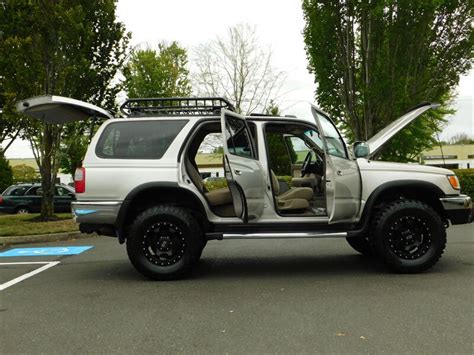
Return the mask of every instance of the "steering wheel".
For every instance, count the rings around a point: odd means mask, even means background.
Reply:
[[[312,158],[312,153],[313,152],[309,151],[306,156],[303,163],[301,170],[301,177],[304,177],[306,174],[309,166],[310,166]]]

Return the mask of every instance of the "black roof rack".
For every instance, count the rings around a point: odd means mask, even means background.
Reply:
[[[220,115],[222,107],[235,112],[233,105],[226,99],[218,97],[193,97],[189,98],[136,98],[128,99],[121,105],[120,110],[128,117],[147,116],[151,115],[168,116],[205,116]]]

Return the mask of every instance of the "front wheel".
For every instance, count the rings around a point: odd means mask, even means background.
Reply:
[[[423,202],[414,200],[398,200],[389,204],[379,212],[373,222],[371,236],[377,254],[381,260],[390,270],[401,273],[417,273],[429,269],[437,263],[444,251],[446,244],[446,230],[442,219],[435,210]]]
[[[137,216],[132,224],[127,242],[127,251],[130,261],[139,272],[152,279],[159,280],[165,280],[176,279],[184,276],[199,259],[203,242],[201,229],[195,218],[183,208],[167,205],[161,205],[147,209]]]

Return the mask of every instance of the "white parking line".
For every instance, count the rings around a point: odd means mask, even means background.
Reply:
[[[57,265],[61,262],[59,261],[53,261],[51,262],[20,262],[0,263],[0,266],[5,265],[29,265],[40,264],[45,265],[39,268],[18,277],[14,279],[4,283],[0,285],[0,291],[1,291],[20,282],[52,267]]]

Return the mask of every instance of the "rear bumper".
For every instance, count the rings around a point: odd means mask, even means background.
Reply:
[[[93,224],[110,225],[114,225],[117,219],[118,214],[122,203],[117,201],[77,201],[71,203],[71,207],[72,213],[76,222],[82,224]]]
[[[440,200],[448,218],[453,225],[471,223],[472,221],[472,201],[470,197],[466,195],[459,195],[457,196],[449,196],[440,198]]]

